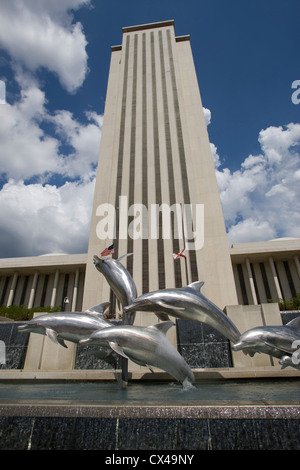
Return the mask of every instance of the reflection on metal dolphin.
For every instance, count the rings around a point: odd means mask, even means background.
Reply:
[[[117,259],[107,258],[100,258],[95,255],[93,259],[95,266],[99,272],[103,274],[117,298],[118,302],[124,307],[132,303],[132,301],[137,297],[137,292],[135,284],[130,274],[124,266],[120,262],[121,259],[132,254],[127,254]],[[131,324],[134,322],[135,312],[131,312],[130,314],[125,314],[124,319],[124,324]]]
[[[194,376],[192,371],[184,359],[166,337],[166,332],[174,323],[170,321],[146,327],[127,325],[121,325],[92,333],[89,339],[83,340],[79,344],[94,343],[100,343],[107,342],[113,350],[122,356],[142,366],[148,366],[151,371],[151,366],[157,367],[165,371],[183,384],[185,388],[189,387],[195,381]]]
[[[214,304],[203,295],[200,290],[204,283],[202,280],[191,284],[183,288],[177,288],[165,289],[148,293],[137,298],[128,306],[124,308],[124,312],[139,311],[150,311],[164,313],[179,318],[192,320],[204,323],[212,327],[234,343],[240,338],[240,333],[232,321]]]
[[[238,342],[237,342],[231,347],[235,351],[243,350],[245,354],[249,354],[252,356],[256,353],[264,353],[279,359],[286,355],[291,357],[295,350],[293,343],[300,340],[300,316],[291,321],[287,325],[269,326],[262,326],[251,329],[242,334]]]

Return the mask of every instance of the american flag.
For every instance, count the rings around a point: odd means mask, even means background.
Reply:
[[[177,258],[182,257],[186,259],[186,257],[187,256],[183,255],[183,252],[186,250],[184,249],[179,253],[173,253],[173,256],[174,260],[179,259]]]
[[[114,246],[113,244],[111,245],[107,248],[106,248],[102,251],[100,256],[107,256],[114,253]]]

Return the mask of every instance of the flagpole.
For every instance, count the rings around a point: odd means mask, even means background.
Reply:
[[[184,219],[185,215],[184,208],[182,211],[182,222],[183,238],[183,242],[184,252],[185,250],[185,223]],[[185,264],[186,278],[187,286],[190,282],[189,281],[189,273],[187,263],[187,256],[185,256]],[[181,204],[182,206],[184,205],[182,204]]]

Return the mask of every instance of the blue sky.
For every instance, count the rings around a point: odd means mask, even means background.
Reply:
[[[296,89],[291,85],[300,78],[299,66],[300,38],[299,22],[300,0],[209,0],[151,0],[104,1],[100,0],[0,0],[0,80],[6,84],[6,103],[0,106],[0,257],[31,256],[49,252],[79,253],[87,251],[90,218],[110,59],[110,46],[122,43],[122,26],[174,19],[176,35],[190,34],[193,53],[223,207],[229,243],[267,240],[279,237],[300,237],[299,202],[300,106]]]

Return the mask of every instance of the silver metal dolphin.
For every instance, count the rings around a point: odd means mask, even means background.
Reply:
[[[55,343],[67,348],[66,341],[77,343],[81,340],[89,337],[92,332],[104,328],[111,327],[113,324],[103,318],[106,308],[110,305],[109,301],[95,306],[83,312],[57,312],[41,315],[17,327],[19,332],[28,332],[41,334],[46,336]],[[117,363],[116,359],[112,353],[111,348],[104,346],[96,354],[92,350],[92,354],[103,360],[111,365],[117,369]]]
[[[203,281],[197,281],[183,288],[177,288],[165,289],[144,294],[138,297],[128,306],[124,308],[124,312],[139,311],[151,311],[169,315],[179,318],[192,320],[204,323],[212,327],[234,343],[240,338],[240,332],[231,320],[212,302],[203,295],[200,290],[204,283]]]
[[[182,383],[185,388],[191,386],[195,381],[193,373],[189,366],[184,359],[166,337],[166,331],[175,324],[171,321],[159,323],[155,325],[146,327],[127,325],[116,326],[112,328],[108,328],[92,333],[89,339],[80,341],[80,344],[95,343],[108,343],[111,348],[120,355],[142,366],[148,366],[151,371],[151,366],[157,367],[165,371]]]
[[[251,329],[242,334],[238,341],[231,347],[235,351],[243,350],[245,354],[249,354],[252,356],[256,353],[263,353],[281,359],[282,357],[287,355],[291,357],[295,350],[293,343],[300,340],[300,316],[291,321],[285,325],[271,326],[262,326]]]
[[[48,336],[53,342],[57,343],[66,348],[65,340],[76,343],[83,339],[88,338],[92,332],[104,328],[111,327],[113,324],[101,317],[107,305],[107,303],[93,307],[85,312],[59,312],[47,313],[36,317],[17,328],[19,332],[29,332],[36,333]]]
[[[132,254],[127,254],[115,259],[105,257],[100,258],[94,254],[93,261],[97,270],[104,275],[108,283],[116,296],[118,301],[123,308],[131,303],[136,298],[137,294],[136,286],[130,274],[124,266],[120,262],[121,259]],[[135,316],[135,312],[131,311],[130,314],[124,314],[124,324],[133,324]]]

